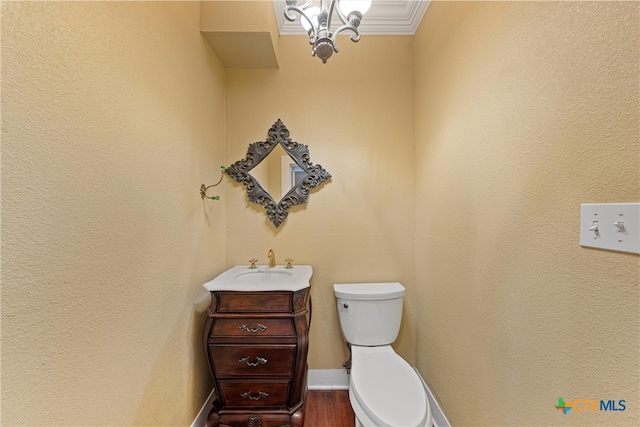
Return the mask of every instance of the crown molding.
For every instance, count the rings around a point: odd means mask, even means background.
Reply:
[[[431,0],[372,0],[372,5],[368,12],[364,15],[359,30],[362,35],[414,35]],[[272,0],[275,14],[279,29],[280,35],[305,35],[306,33],[300,24],[299,19],[294,22],[287,21],[284,17],[285,0]]]

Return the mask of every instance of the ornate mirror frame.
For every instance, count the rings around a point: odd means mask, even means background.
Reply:
[[[225,171],[234,181],[245,184],[249,201],[264,206],[267,218],[278,228],[288,215],[287,211],[290,207],[306,203],[310,190],[332,177],[321,165],[314,165],[310,160],[308,146],[291,140],[289,131],[279,118],[269,130],[267,140],[250,144],[245,159],[240,160],[228,167]],[[273,198],[249,172],[263,161],[279,143],[285,151],[304,172],[303,178],[286,193],[277,204]]]

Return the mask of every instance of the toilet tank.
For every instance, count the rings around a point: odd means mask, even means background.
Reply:
[[[369,346],[379,346],[392,344],[397,337],[401,322],[403,297],[406,289],[399,283],[359,283],[357,284],[334,284],[334,291],[337,301],[337,307],[342,333],[345,340],[352,345]]]

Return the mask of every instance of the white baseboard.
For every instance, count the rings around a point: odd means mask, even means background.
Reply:
[[[349,386],[349,376],[344,369],[309,369],[307,380],[309,390],[348,390]],[[432,414],[433,424],[434,427],[451,427],[443,412],[426,383],[417,369],[416,371],[425,388],[428,398]],[[205,427],[208,415],[212,407],[211,402],[213,395],[213,390],[190,427]]]
[[[349,377],[345,369],[310,369],[308,372],[308,376],[307,381],[309,390],[348,390],[349,386]]]
[[[202,407],[196,418],[191,425],[191,427],[206,427],[207,423],[207,418],[209,413],[212,408],[212,403],[211,403],[213,396],[214,391],[212,390]]]
[[[428,399],[432,414],[432,422],[434,427],[451,427],[447,419],[428,386],[419,371],[415,368],[414,368],[421,380],[426,391]]]

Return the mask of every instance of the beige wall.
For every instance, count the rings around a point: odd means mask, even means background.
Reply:
[[[227,266],[245,263],[255,256],[264,265],[269,248],[274,248],[279,263],[290,256],[299,264],[311,264],[315,270],[312,280],[313,317],[310,340],[309,366],[313,369],[340,368],[348,355],[340,334],[332,285],[336,283],[378,281],[400,281],[413,292],[413,107],[412,51],[410,37],[364,37],[357,45],[346,38],[340,40],[341,51],[326,64],[311,56],[308,38],[287,35],[280,40],[280,70],[257,70],[235,69],[227,71],[227,139],[228,163],[244,158],[249,143],[266,139],[268,130],[279,117],[290,131],[292,139],[309,146],[312,161],[323,166],[334,177],[312,193],[306,206],[294,208],[284,224],[277,231],[266,219],[263,208],[257,204],[248,208],[244,188],[237,183],[229,184],[227,211]],[[408,300],[401,339],[397,343],[398,350],[410,361],[414,360],[413,314]]]
[[[437,396],[453,425],[638,425],[639,319],[639,256],[580,248],[578,227],[581,203],[639,201],[639,3],[513,3],[435,3],[431,4],[415,38],[416,242],[417,366]],[[565,417],[553,408],[558,399],[626,399],[627,411],[619,413],[571,413]]]
[[[203,203],[198,194],[199,184],[220,179],[218,166],[224,164],[224,70],[199,32],[199,3],[37,2],[2,2],[2,425],[189,425],[212,386],[201,348],[204,291],[200,285],[225,268],[225,232],[224,185],[214,189],[224,201]]]

